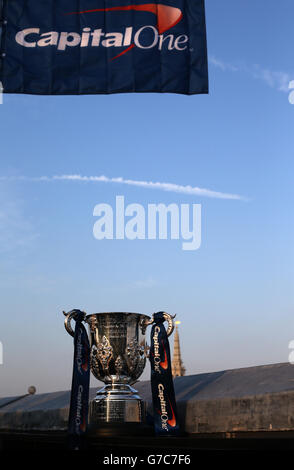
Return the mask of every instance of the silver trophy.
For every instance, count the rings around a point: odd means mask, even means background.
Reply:
[[[131,385],[138,381],[144,369],[149,349],[146,342],[145,335],[147,326],[153,324],[153,319],[146,315],[136,313],[112,312],[110,313],[98,313],[86,315],[84,321],[88,324],[90,339],[90,364],[93,375],[99,380],[104,382],[105,386],[98,391],[96,397],[90,402],[89,413],[89,423],[90,429],[94,430],[103,423],[139,423],[144,422],[145,414],[145,408],[144,403]],[[71,320],[74,314],[65,312],[65,328],[70,335],[74,337],[74,332],[71,326]],[[168,336],[172,333],[174,328],[173,317],[165,312],[164,317],[168,324],[167,331]]]

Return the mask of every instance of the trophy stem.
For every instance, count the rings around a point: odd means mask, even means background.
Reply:
[[[107,423],[143,423],[145,420],[145,405],[137,393],[137,391],[128,384],[119,384],[108,384],[98,391],[96,397],[90,402],[90,414],[89,419],[90,429],[95,430],[99,425]]]

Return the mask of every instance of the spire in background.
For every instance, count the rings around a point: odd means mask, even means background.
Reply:
[[[183,364],[181,357],[180,345],[179,338],[178,326],[180,323],[180,321],[175,321],[176,327],[174,339],[174,349],[172,363],[172,373],[173,377],[182,376],[184,376],[186,370]]]

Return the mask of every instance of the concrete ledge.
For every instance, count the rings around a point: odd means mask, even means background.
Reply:
[[[286,392],[247,397],[236,399],[227,398],[215,400],[204,400],[184,402],[178,402],[178,406],[179,414],[183,429],[188,433],[218,433],[223,432],[228,433],[241,432],[282,431],[290,431],[294,430],[294,391]]]
[[[36,431],[53,431],[57,430],[61,431],[67,429],[68,413],[68,409],[58,409],[56,410],[49,410],[27,411],[6,412],[0,413],[0,430]]]

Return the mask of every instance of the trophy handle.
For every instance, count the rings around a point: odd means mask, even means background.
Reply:
[[[173,332],[174,328],[174,321],[173,321],[176,316],[176,313],[175,315],[171,315],[165,312],[164,311],[163,315],[168,324],[167,330],[167,334],[168,338]],[[153,313],[151,320],[147,320],[145,324],[146,326],[150,325],[154,323],[154,315]]]
[[[175,315],[171,315],[165,312],[164,311],[163,316],[166,322],[167,320],[168,325],[167,330],[167,334],[168,338],[173,332],[174,328],[174,321],[173,321],[176,316],[176,313]],[[154,324],[154,314],[153,314],[151,319],[144,322],[144,333],[147,326]],[[144,352],[145,357],[148,359],[150,358],[150,347],[146,344]]]
[[[67,332],[73,337],[74,337],[74,331],[72,328],[71,324],[71,320],[74,319],[78,312],[79,313],[82,311],[75,309],[74,309],[69,312],[62,311],[65,316],[64,325]],[[84,319],[86,316],[86,312],[82,312],[84,316]]]

